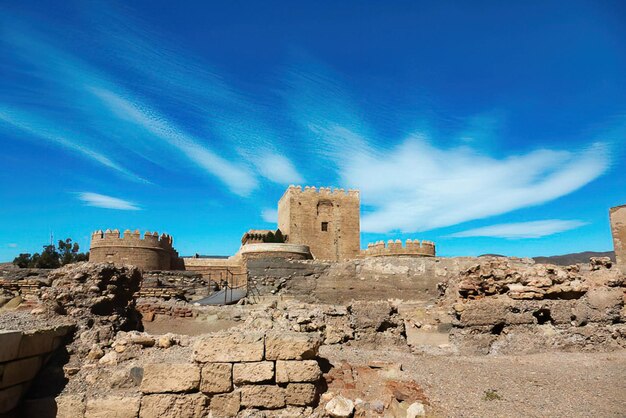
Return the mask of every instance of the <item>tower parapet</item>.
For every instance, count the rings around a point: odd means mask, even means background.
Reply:
[[[401,240],[397,239],[398,240],[389,240],[386,244],[384,241],[380,241],[373,243],[369,243],[367,249],[361,251],[361,257],[367,257],[396,256],[427,257],[434,257],[436,254],[434,242],[423,240],[423,241],[407,239],[405,245],[402,244]]]
[[[180,264],[179,256],[173,245],[173,239],[170,235],[147,231],[142,236],[139,230],[131,231],[126,229],[122,235],[118,229],[112,230],[108,229],[104,231],[99,230],[92,233],[89,260],[93,262],[110,262],[122,264],[131,264],[147,270],[165,270],[176,269]]]

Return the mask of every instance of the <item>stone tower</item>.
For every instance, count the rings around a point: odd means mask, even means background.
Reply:
[[[613,235],[614,249],[618,267],[620,267],[626,274],[626,205],[610,208],[610,216],[612,235]]]
[[[360,252],[360,199],[358,190],[348,190],[338,189],[307,187],[303,189],[299,186],[289,186],[279,201],[278,206],[278,227],[287,238],[288,243],[308,245],[314,258],[323,260],[338,261],[356,258]]]

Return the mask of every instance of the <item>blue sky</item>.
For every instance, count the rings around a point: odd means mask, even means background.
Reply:
[[[362,247],[375,240],[416,238],[436,241],[440,256],[473,255],[488,253],[529,256],[612,249],[607,208],[626,202],[626,5],[620,1],[586,2],[451,2],[441,1],[349,2],[177,2],[152,0],[127,2],[41,1],[2,2],[0,13],[0,260],[9,260],[21,252],[38,251],[53,231],[55,238],[73,237],[86,249],[92,230],[109,228],[155,230],[172,234],[180,254],[233,254],[247,228],[269,228],[274,225],[276,204],[288,184],[360,188],[362,203]]]

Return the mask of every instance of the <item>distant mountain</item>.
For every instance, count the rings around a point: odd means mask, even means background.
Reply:
[[[615,255],[613,251],[603,252],[597,252],[587,251],[585,252],[575,253],[562,255],[558,255],[545,257],[533,257],[534,261],[538,263],[544,263],[560,265],[570,265],[580,263],[588,263],[591,256],[592,257],[609,257],[615,263]]]

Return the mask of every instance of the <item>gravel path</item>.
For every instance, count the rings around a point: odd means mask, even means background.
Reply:
[[[329,346],[323,348],[321,355],[336,364],[342,359],[354,364],[365,364],[372,359],[402,363],[407,378],[413,379],[423,387],[435,409],[434,416],[461,417],[626,417],[626,351],[607,353],[547,353],[519,356],[437,356],[417,355],[402,351],[367,350],[351,347],[336,348]],[[489,390],[496,394],[487,401],[486,394]]]

